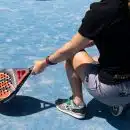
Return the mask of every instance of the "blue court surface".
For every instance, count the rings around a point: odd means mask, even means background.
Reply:
[[[39,59],[48,55],[53,52],[60,47],[73,36],[77,30],[85,13],[85,11],[89,8],[89,4],[94,1],[90,0],[0,0],[0,68],[26,68],[32,66],[34,60]],[[7,104],[0,106],[0,130],[118,130],[130,130],[130,113],[128,110],[125,116],[118,118],[111,116],[110,112],[108,107],[100,103],[94,99],[92,97],[85,89],[83,89],[85,102],[88,103],[88,114],[85,120],[78,120],[58,111],[55,107],[54,103],[57,98],[65,98],[71,95],[70,87],[65,73],[63,63],[62,63],[55,66],[47,68],[44,72],[36,76],[30,76],[21,89],[16,97],[12,101]],[[89,55],[94,55],[99,54],[94,46],[93,48],[88,49]]]

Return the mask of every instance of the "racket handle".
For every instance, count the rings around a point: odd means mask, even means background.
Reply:
[[[34,66],[30,66],[32,67],[29,67],[30,74],[32,71]]]

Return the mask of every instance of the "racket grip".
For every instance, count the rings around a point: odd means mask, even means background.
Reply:
[[[32,71],[34,66],[30,66],[32,67],[29,67],[30,74]]]

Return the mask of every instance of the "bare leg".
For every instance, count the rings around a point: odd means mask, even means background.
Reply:
[[[76,105],[79,105],[83,103],[82,85],[82,81],[83,82],[85,77],[85,73],[84,73],[87,67],[87,64],[97,62],[95,61],[94,61],[92,57],[90,57],[85,51],[81,51],[76,54],[70,59],[66,61],[65,66],[68,79],[72,89],[73,98],[74,98],[73,100]]]
[[[74,97],[75,101],[74,101],[76,105],[78,105],[82,103],[83,103],[82,87],[82,82],[79,76],[78,76],[73,68],[70,60],[67,60],[65,64],[66,71],[69,82],[72,90],[72,94]]]

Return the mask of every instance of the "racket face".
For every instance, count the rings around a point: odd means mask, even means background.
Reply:
[[[19,90],[23,84],[26,80],[28,76],[29,76],[31,72],[30,73],[30,69],[2,69],[4,70],[0,70],[0,103],[2,103],[8,101],[14,96],[16,95],[16,94]]]

